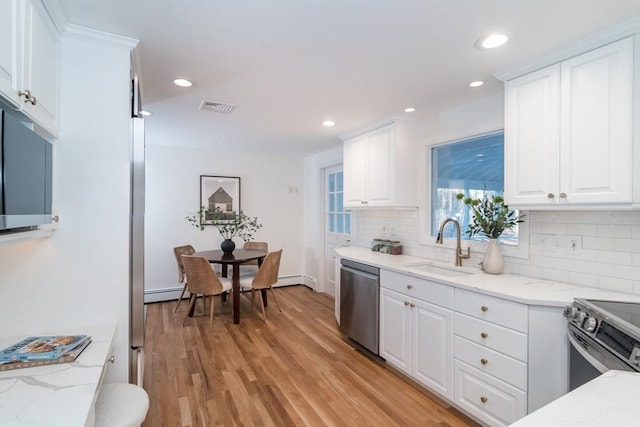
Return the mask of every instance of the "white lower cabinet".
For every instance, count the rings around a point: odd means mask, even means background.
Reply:
[[[566,335],[566,323],[560,307],[529,305],[399,273],[381,270],[380,279],[380,355],[390,364],[430,390],[442,396],[468,415],[488,426],[507,426],[567,392],[568,346]]]
[[[452,355],[453,319],[452,310],[417,297],[417,295],[423,296],[424,290],[434,294],[434,301],[448,301],[452,303],[453,291],[452,287],[383,270],[381,274],[380,307],[380,354],[387,362],[408,375],[431,390],[448,399],[453,399],[453,359]]]

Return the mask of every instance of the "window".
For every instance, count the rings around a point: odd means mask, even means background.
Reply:
[[[469,209],[463,202],[457,199],[457,194],[462,193],[467,197],[476,198],[480,197],[485,190],[489,193],[502,194],[504,186],[504,134],[500,132],[434,147],[431,150],[431,236],[437,236],[440,223],[447,217],[452,217],[458,220],[463,231],[462,238],[468,239],[466,232],[469,222]],[[517,227],[512,230],[505,231],[500,238],[505,243],[518,245],[518,231]],[[446,227],[444,237],[455,237],[455,227]]]
[[[351,212],[345,211],[343,201],[343,171],[339,172],[331,173],[327,175],[327,198],[328,231],[334,233],[351,234]]]

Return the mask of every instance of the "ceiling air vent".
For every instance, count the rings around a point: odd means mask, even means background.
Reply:
[[[236,105],[222,102],[216,101],[203,100],[200,105],[199,109],[202,110],[217,112],[218,113],[229,114],[235,109]]]

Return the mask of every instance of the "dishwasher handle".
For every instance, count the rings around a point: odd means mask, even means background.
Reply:
[[[368,278],[374,280],[378,280],[379,275],[370,273],[360,270],[349,267],[342,265],[341,268],[343,270],[350,273]]]

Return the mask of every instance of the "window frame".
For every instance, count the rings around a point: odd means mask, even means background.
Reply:
[[[463,142],[463,141],[492,135],[504,131],[504,127],[475,134],[460,136],[453,139],[442,139],[427,143],[421,148],[422,152],[419,172],[418,199],[418,227],[419,231],[418,244],[428,249],[447,248],[456,249],[456,238],[445,238],[443,244],[435,243],[436,238],[431,236],[431,201],[432,175],[431,171],[432,157],[431,152],[434,147]],[[502,252],[505,256],[524,259],[529,259],[529,216],[527,211],[521,211],[521,215],[526,215],[523,222],[519,224],[518,245],[501,245]],[[468,245],[473,253],[474,252],[483,254],[486,250],[488,240],[463,240],[461,245],[464,251]],[[465,230],[461,230],[464,234]]]

